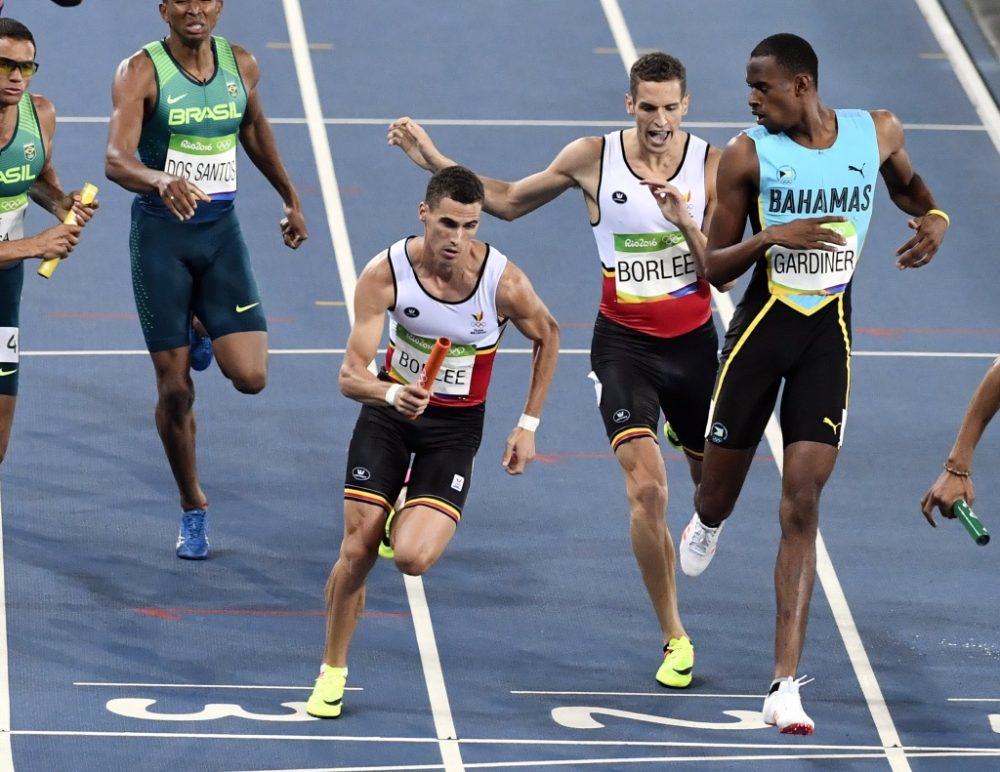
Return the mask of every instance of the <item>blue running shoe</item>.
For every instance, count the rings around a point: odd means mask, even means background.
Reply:
[[[192,324],[189,328],[189,334],[190,356],[191,368],[196,371],[203,371],[209,367],[213,359],[212,339],[208,336],[202,336],[197,332]]]
[[[206,533],[206,523],[207,513],[205,509],[194,508],[184,511],[181,522],[176,547],[176,553],[179,558],[193,560],[201,560],[208,557],[209,543]]]

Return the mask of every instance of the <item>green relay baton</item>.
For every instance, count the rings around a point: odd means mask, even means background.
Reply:
[[[960,499],[952,505],[952,514],[960,521],[974,541],[979,545],[983,546],[989,543],[990,539],[989,533],[964,499]]]

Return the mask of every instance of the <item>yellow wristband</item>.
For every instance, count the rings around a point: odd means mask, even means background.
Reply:
[[[936,215],[940,217],[945,220],[948,226],[950,227],[950,219],[949,215],[945,212],[941,210],[937,209],[931,209],[926,212],[925,217],[929,215]]]

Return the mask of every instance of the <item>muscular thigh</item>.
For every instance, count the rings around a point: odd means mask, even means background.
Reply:
[[[595,325],[591,349],[591,378],[594,383],[598,406],[611,446],[615,450],[624,443],[640,437],[650,437],[656,440],[660,413],[658,373],[648,366],[648,358],[643,351],[648,337],[617,325],[599,316]]]
[[[616,449],[624,442],[647,435],[657,441],[657,429],[661,412],[670,423],[686,451],[696,457],[700,457],[704,444],[704,430],[718,359],[718,338],[712,321],[689,333],[673,338],[658,338],[633,331],[599,317],[595,327],[591,359],[599,406],[612,447]]]
[[[784,446],[799,441],[811,441],[841,447],[846,424],[850,382],[850,350],[846,330],[830,323],[801,355],[798,363],[787,375],[781,402],[781,422]]]
[[[188,345],[188,326],[190,321],[193,278],[192,262],[199,248],[197,236],[203,226],[196,224],[188,224],[148,214],[133,204],[130,243],[131,268],[134,298],[147,347],[150,352],[163,351]]]
[[[754,315],[732,325],[727,334],[713,396],[711,410],[706,429],[706,439],[713,444],[727,449],[747,449],[758,445],[774,406],[788,361],[788,353],[784,345],[779,304],[771,302]]]
[[[413,443],[414,455],[407,491],[406,507],[418,505],[437,510],[456,522],[460,522],[471,484],[475,457],[481,442],[484,413],[483,406],[469,408],[430,407],[416,422],[418,434]]]
[[[390,407],[362,405],[349,446],[345,479],[344,496],[346,500],[378,506],[388,513],[392,507],[403,485],[410,458],[410,450],[408,440],[408,427],[401,423],[403,419]]]
[[[266,320],[260,294],[251,263],[250,254],[235,212],[230,212],[217,220],[206,224],[206,238],[214,248],[198,265],[193,303],[194,312],[203,323],[213,339],[236,332],[263,332],[267,330]]]
[[[718,367],[718,338],[713,321],[709,320],[706,325],[683,336],[661,342],[661,354],[655,361],[661,374],[658,380],[661,385],[659,399],[663,413],[687,453],[697,458],[701,456],[704,449],[705,426],[710,407],[712,390]]]

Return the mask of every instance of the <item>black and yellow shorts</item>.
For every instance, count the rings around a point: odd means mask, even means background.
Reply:
[[[716,445],[734,449],[749,449],[759,443],[784,381],[779,418],[785,446],[798,441],[820,442],[838,447],[842,444],[849,396],[851,339],[849,318],[845,314],[843,296],[810,315],[804,314],[771,297],[756,314],[744,314],[726,335],[710,418],[706,430],[706,439]]]

